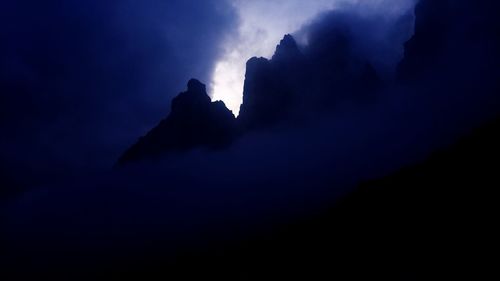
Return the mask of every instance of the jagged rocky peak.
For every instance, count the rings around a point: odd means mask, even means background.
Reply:
[[[284,62],[288,64],[292,63],[296,63],[296,58],[302,58],[302,54],[295,40],[292,35],[288,34],[280,41],[280,43],[276,48],[275,52],[271,60],[261,57],[253,57],[247,61],[246,68],[246,73],[245,78],[251,80],[255,78],[255,76],[266,76],[271,71],[272,63],[278,62],[280,63]],[[280,65],[276,67],[283,66]]]
[[[297,44],[295,40],[292,35],[288,34],[284,36],[284,37],[280,42],[276,49],[275,53],[272,59],[273,61],[280,60],[284,60],[299,56],[301,55],[301,53]]]
[[[259,58],[253,57],[247,63],[243,96],[243,102],[240,108],[240,113],[238,120],[243,129],[256,129],[265,127],[275,122],[279,118],[281,110],[286,102],[286,99],[283,99],[280,87],[280,82],[277,73],[278,69],[268,60],[264,58]]]
[[[119,164],[125,164],[149,159],[161,156],[167,156],[176,153],[190,150],[196,148],[216,149],[229,145],[232,141],[236,134],[236,120],[233,114],[225,105],[222,101],[212,102],[210,98],[207,94],[205,85],[196,79],[192,79],[188,82],[187,91],[180,93],[172,102],[172,109],[168,117],[159,123],[156,127],[151,130],[135,144],[131,148],[127,150],[119,160]]]
[[[196,79],[192,79],[190,81],[189,79],[187,86],[188,88],[188,92],[199,93],[207,94],[206,93],[206,86],[198,80]]]
[[[199,112],[206,111],[210,106],[211,100],[206,91],[206,86],[202,83],[195,79],[191,79],[188,83],[188,88],[186,92],[180,93],[177,97],[172,100],[171,113],[174,115],[180,114],[183,115],[188,115],[199,114]]]
[[[243,102],[238,119],[243,129],[260,129],[272,126],[282,121],[289,114],[304,81],[304,75],[307,71],[304,65],[304,57],[300,50],[293,36],[288,34],[282,39],[277,47],[274,55],[271,60],[255,57],[250,59],[247,64],[244,87]]]
[[[246,66],[246,70],[245,79],[251,79],[256,75],[263,73],[264,70],[269,70],[270,64],[268,59],[261,57],[253,57],[247,61]]]

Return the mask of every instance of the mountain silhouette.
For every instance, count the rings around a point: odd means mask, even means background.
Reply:
[[[188,91],[181,94],[173,100],[171,114],[127,151],[120,159],[120,163],[132,162],[198,148],[216,149],[226,147],[249,131],[262,130],[272,130],[278,126],[293,127],[322,112],[334,110],[338,104],[346,101],[361,103],[376,101],[379,93],[389,82],[382,80],[367,55],[356,51],[359,45],[345,21],[346,15],[333,14],[335,20],[344,24],[329,24],[315,30],[310,34],[307,46],[299,47],[294,38],[288,34],[283,37],[271,59],[253,57],[247,61],[242,104],[239,115],[236,119],[221,101],[212,103],[205,90],[205,86],[195,79],[188,83]],[[498,89],[495,74],[499,62],[498,49],[500,49],[498,25],[495,14],[499,5],[488,1],[437,1],[421,0],[416,7],[415,35],[404,45],[405,54],[397,69],[397,82],[413,83],[410,89],[457,92],[469,95],[464,90],[480,84],[492,96],[496,96],[492,89]]]
[[[5,259],[7,272],[14,271],[17,279],[38,279],[55,275],[67,280],[67,271],[72,270],[82,279],[99,271],[101,278],[127,280],[169,279],[186,280],[215,277],[220,280],[287,279],[317,280],[326,279],[355,280],[363,279],[414,280],[427,279],[431,276],[444,279],[457,278],[477,280],[487,279],[496,272],[495,254],[497,213],[496,190],[499,185],[498,162],[500,155],[500,120],[497,114],[496,120],[479,128],[452,145],[448,144],[419,163],[397,168],[394,173],[364,182],[351,193],[328,207],[307,216],[305,209],[307,197],[299,199],[302,215],[289,223],[284,223],[251,236],[212,236],[203,232],[188,233],[184,236],[190,247],[176,252],[166,234],[176,230],[161,216],[161,222],[167,224],[167,230],[151,238],[137,249],[120,248],[117,255],[129,254],[132,258],[121,257],[94,268],[86,263],[73,268],[31,258],[15,267],[9,266],[12,259]],[[143,137],[120,158],[121,165],[185,152],[194,149],[223,149],[252,130],[271,130],[278,126],[293,126],[294,121],[323,110],[332,110],[341,100],[364,101],[376,98],[378,90],[386,86],[369,60],[352,53],[349,34],[334,28],[312,37],[308,47],[300,50],[292,36],[285,36],[272,59],[253,58],[248,61],[242,112],[237,119],[221,102],[211,102],[204,85],[195,79],[189,81],[187,91],[180,94],[173,100],[170,115]],[[445,103],[452,97],[487,96],[496,101],[500,92],[498,76],[500,37],[499,1],[465,0],[421,0],[416,9],[415,36],[405,45],[405,55],[397,70],[396,95],[406,95],[410,90],[428,98],[433,106],[437,96],[444,95]],[[201,195],[217,191],[200,184],[207,193],[193,194],[189,202],[177,201],[173,190],[172,200],[160,201],[161,206],[186,204],[196,212],[199,202],[209,200]],[[72,220],[87,216],[87,208],[71,213],[67,221],[57,220],[62,230],[73,233]],[[201,248],[195,239],[212,239],[220,242]],[[238,224],[220,220],[219,224],[235,230],[246,229]],[[84,229],[93,239],[92,221],[85,219]],[[41,275],[30,267],[29,261],[44,269]],[[104,222],[118,225],[129,221],[110,221],[105,215]],[[69,259],[71,251],[64,249],[61,259]],[[333,191],[339,187],[326,181],[325,186]],[[234,204],[229,193],[223,204]],[[175,219],[184,222],[182,214],[174,212]],[[288,185],[276,197],[286,196]],[[208,215],[195,223],[206,224]],[[274,203],[274,193],[264,200]],[[92,260],[100,258],[84,251]],[[257,176],[249,170],[245,177]],[[37,203],[30,196],[27,204]],[[106,236],[116,240],[114,232]],[[464,116],[463,123],[474,117]],[[274,188],[272,180],[266,188]],[[43,231],[33,235],[48,235]],[[353,158],[357,152],[348,151]],[[206,183],[202,176],[199,182]]]
[[[476,1],[462,0],[441,0],[437,1],[421,0],[416,7],[415,31],[413,37],[405,44],[405,55],[399,66],[398,75],[399,81],[421,83],[423,79],[435,79],[436,75],[440,76],[441,82],[459,84],[461,79],[457,79],[460,74],[472,70],[481,73],[480,79],[484,81],[497,80],[489,75],[494,75],[499,63],[498,51],[500,47],[500,24],[498,18],[500,14],[500,5],[499,1],[480,0]],[[474,77],[465,77],[469,79]]]
[[[327,276],[342,279],[365,279],[377,276],[392,280],[424,279],[428,276],[450,276],[480,278],[489,276],[487,269],[495,269],[484,249],[489,249],[495,240],[492,223],[495,219],[495,188],[498,184],[498,169],[500,120],[497,116],[496,121],[490,123],[417,165],[406,167],[389,176],[364,183],[359,188],[326,213],[313,219],[286,226],[271,235],[242,243],[241,247],[230,246],[227,254],[196,256],[182,264],[174,263],[179,275],[184,277],[193,264],[206,266],[207,271],[226,272],[229,280],[241,273],[250,279],[265,275],[283,279],[323,279]],[[485,64],[480,91],[498,92],[498,83],[491,74],[498,65],[499,29],[499,17],[494,17],[496,1],[463,1],[421,0],[416,9],[415,36],[405,45],[405,56],[398,68],[398,82],[426,89],[438,84],[441,89],[453,89],[452,94],[461,95],[471,88],[460,89],[467,81],[453,78],[464,74],[464,68]],[[255,57],[248,62],[245,89],[245,101],[242,108],[246,125],[255,128],[278,121],[283,115],[257,112],[264,105],[280,107],[283,103],[266,96],[256,96],[279,84],[272,72],[271,61]],[[361,85],[368,88],[381,86],[372,65],[365,64],[365,69],[359,79],[370,83]],[[316,53],[318,61],[322,58],[338,62],[336,73],[341,73],[344,57],[331,54],[320,55]],[[316,76],[304,73],[304,81],[329,84],[320,80],[332,76]],[[470,56],[481,60],[471,62],[466,59]],[[291,98],[286,104],[289,111],[293,102]],[[320,62],[309,61],[310,65],[320,66]],[[145,272],[151,272],[148,261]],[[193,272],[193,278],[202,277]]]
[[[188,84],[188,90],[174,98],[170,115],[122,155],[119,165],[183,152],[196,148],[218,149],[228,146],[236,138],[251,130],[267,130],[279,126],[294,126],[297,120],[303,120],[309,115],[325,109],[331,109],[339,100],[356,97],[358,92],[373,92],[382,84],[375,69],[365,60],[360,59],[346,53],[348,49],[343,47],[332,48],[339,45],[348,44],[349,38],[346,31],[335,29],[333,37],[342,39],[329,41],[332,52],[316,52],[314,45],[304,53],[290,34],[285,35],[277,47],[272,59],[254,57],[247,61],[243,97],[239,118],[235,118],[222,102],[211,102],[203,84],[193,78]]]
[[[238,120],[242,127],[248,130],[265,128],[283,120],[292,113],[293,108],[297,103],[302,84],[304,84],[308,70],[305,66],[305,59],[294,39],[291,35],[286,35],[277,47],[274,55],[271,60],[263,58],[251,58],[247,63],[243,95],[243,102],[240,109],[240,113]]]
[[[173,99],[169,116],[161,122],[146,135],[138,140],[138,142],[125,152],[119,160],[119,164],[123,164],[185,151],[195,148],[220,149],[230,144],[236,133],[236,120],[233,114],[225,105],[222,101],[212,102],[210,98],[207,94],[205,85],[197,80],[193,79],[188,82],[188,88],[186,92],[180,93],[177,97]]]

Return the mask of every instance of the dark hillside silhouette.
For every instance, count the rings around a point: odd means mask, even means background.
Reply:
[[[334,110],[339,103],[347,101],[363,104],[377,101],[381,89],[392,84],[382,80],[370,60],[374,55],[365,50],[367,46],[361,45],[349,22],[360,22],[367,26],[371,23],[358,16],[349,16],[336,12],[326,19],[329,24],[317,27],[309,35],[308,45],[301,50],[291,35],[284,36],[271,59],[251,58],[247,63],[242,106],[236,121],[221,102],[211,103],[201,83],[174,99],[170,115],[122,156],[120,163],[137,161],[168,153],[177,153],[198,147],[213,148],[227,147],[235,139],[252,130],[271,130],[277,126],[294,127],[297,123],[306,122],[308,116]],[[470,92],[481,91],[482,96],[493,109],[498,105],[498,78],[500,34],[495,13],[499,5],[488,1],[433,1],[421,0],[416,8],[415,35],[405,44],[405,56],[399,65],[397,73],[398,81],[408,87],[401,89],[399,95],[406,95],[405,91],[411,92],[420,91],[422,99],[446,98],[449,92],[450,108],[459,108],[468,102],[458,97],[473,97]],[[478,99],[478,104],[485,101]],[[436,111],[444,110],[436,107]]]
[[[150,158],[157,158],[161,156],[165,156],[171,153],[178,153],[199,147],[212,148],[213,149],[222,148],[230,144],[236,133],[235,117],[226,107],[222,101],[211,102],[210,97],[207,95],[205,85],[197,80],[193,79],[189,81],[187,91],[180,94],[172,100],[171,112],[169,116],[131,147],[119,160],[119,164],[123,164]]]
[[[228,153],[235,158],[215,153],[199,154],[209,159],[201,164],[183,166],[171,173],[167,171],[180,162],[165,166],[145,165],[129,170],[139,175],[130,178],[117,173],[121,181],[106,192],[65,193],[52,199],[50,190],[40,199],[33,196],[20,202],[23,208],[42,201],[40,209],[49,215],[20,212],[21,221],[14,214],[10,219],[10,227],[25,222],[26,232],[16,229],[13,234],[33,235],[29,226],[36,223],[41,236],[12,244],[12,256],[5,259],[6,274],[13,272],[14,280],[48,279],[53,280],[206,280],[403,280],[454,279],[481,280],[491,278],[497,269],[494,246],[497,240],[498,202],[500,145],[499,78],[500,22],[498,1],[474,0],[421,0],[416,9],[415,36],[405,45],[405,55],[397,70],[396,81],[383,80],[366,54],[354,52],[352,46],[356,44],[345,25],[315,29],[307,47],[299,48],[292,36],[285,36],[272,59],[253,58],[248,61],[241,116],[235,118],[222,102],[211,102],[201,81],[190,80],[187,90],[173,100],[171,114],[122,156],[120,164],[166,157],[195,149],[225,149],[236,140],[252,142],[249,132],[293,128],[295,121],[322,112],[333,112],[341,102],[350,101],[350,107],[341,108],[362,114],[366,103],[383,99],[398,109],[395,120],[381,119],[390,130],[374,145],[360,136],[375,135],[383,129],[362,127],[368,134],[348,134],[360,129],[348,121],[335,128],[345,129],[346,139],[360,145],[347,147],[340,154],[324,153],[325,148],[337,145],[330,137],[318,150],[295,145],[316,160],[320,165],[307,168],[301,160],[310,158],[268,153],[273,149],[295,141],[290,136],[307,138],[310,131],[297,129],[298,134],[277,135],[273,141],[238,147]],[[330,179],[346,171],[350,161],[360,160],[360,170],[369,170],[393,158],[404,159],[425,149],[412,149],[421,143],[420,135],[449,136],[454,130],[452,141],[441,146],[429,144],[428,154],[410,163],[400,164],[382,175],[374,173],[363,179],[359,170],[352,172],[353,187],[338,197],[328,197],[325,208],[311,206],[343,186]],[[65,248],[72,240],[46,245],[59,258],[25,254],[14,247],[52,240],[59,230],[71,232],[60,237],[80,238],[75,249]],[[68,200],[82,206],[60,217],[50,203],[84,193],[88,198]],[[266,204],[281,210],[287,200],[294,201],[297,215],[290,220],[268,216],[272,209],[258,208]],[[203,169],[226,159],[237,160],[229,163],[215,175],[204,173]],[[397,134],[408,134],[413,142],[399,150],[387,148],[399,144]],[[90,246],[99,239],[98,252],[111,251],[115,258],[97,257]],[[132,228],[120,248],[106,243],[120,237],[121,232]],[[143,241],[136,230],[156,223]],[[240,147],[251,159],[238,167]],[[142,187],[149,184],[162,193],[146,192]],[[249,218],[256,212],[259,223],[254,227]],[[330,155],[346,156],[340,160],[328,162]],[[409,155],[387,155],[388,151],[400,151]],[[379,115],[390,106],[380,102]],[[174,173],[191,166],[188,175]],[[140,247],[127,247],[135,239],[139,240]],[[380,150],[381,158],[369,156],[376,149]],[[284,181],[275,180],[274,173],[283,174]],[[270,162],[282,156],[278,165],[265,165]],[[218,231],[211,232],[213,217]],[[164,173],[165,177],[154,177],[153,173]],[[327,172],[316,174],[318,166]],[[26,252],[31,254],[38,250],[30,248]],[[409,100],[412,106],[400,105]],[[258,152],[265,156],[252,158]],[[268,149],[263,144],[275,144]],[[183,238],[176,241],[175,233]]]
[[[472,279],[486,279],[494,267],[491,261],[494,223],[497,210],[495,193],[500,184],[498,174],[500,154],[500,120],[495,113],[494,119],[448,148],[435,153],[427,160],[386,177],[364,183],[330,210],[312,219],[306,219],[298,223],[279,227],[272,233],[236,244],[226,244],[195,253],[186,253],[165,276],[182,276],[189,279],[208,275],[230,280],[236,276],[244,280],[260,279],[263,275],[273,280],[288,279],[319,279],[327,277],[349,280],[381,278],[388,280],[414,280],[457,277]],[[415,36],[405,45],[405,56],[398,69],[398,82],[413,90],[428,95],[442,91],[455,96],[470,96],[479,91],[494,102],[498,100],[499,87],[498,74],[500,44],[498,6],[497,1],[448,1],[422,0],[417,7]],[[258,128],[286,117],[271,108],[283,106],[287,115],[292,109],[295,96],[288,91],[280,92],[275,89],[286,89],[271,68],[276,56],[271,60],[253,58],[249,61],[242,118],[249,127]],[[328,52],[316,58],[316,63],[309,61],[307,66],[325,64],[321,72],[314,74],[314,68],[307,68],[300,83],[331,83],[332,89],[346,82],[342,79],[354,79],[345,72],[347,43],[341,35],[331,38],[339,49],[337,54]],[[366,66],[356,83],[372,90],[380,85],[371,65],[359,63]],[[139,265],[138,276],[143,277],[145,272],[157,274],[159,268],[147,263]],[[284,37],[288,47],[278,47],[277,55],[284,49],[294,51],[292,57],[305,57],[295,52],[289,37]],[[193,267],[200,269],[200,273],[185,274]],[[330,65],[335,74],[323,71]],[[330,80],[336,75],[343,77],[340,81]],[[280,95],[270,97],[276,91]]]
[[[343,199],[328,211],[313,218],[307,218],[293,224],[276,226],[271,233],[238,243],[228,243],[211,247],[200,251],[183,253],[180,258],[170,264],[155,259],[133,265],[131,270],[122,275],[124,280],[162,276],[187,280],[215,276],[221,280],[253,280],[267,276],[262,280],[319,280],[326,278],[346,280],[381,278],[388,280],[421,280],[429,277],[442,278],[458,277],[472,279],[487,279],[495,267],[490,258],[494,253],[490,243],[494,241],[495,215],[498,211],[495,194],[500,182],[498,175],[498,160],[500,156],[500,118],[464,138],[448,149],[437,152],[427,160],[414,166],[404,168],[395,174],[360,185],[355,192]]]
[[[275,125],[291,115],[296,109],[306,88],[308,76],[310,68],[306,63],[305,58],[294,39],[291,35],[286,35],[277,47],[274,55],[271,60],[263,58],[251,58],[247,63],[243,97],[243,102],[238,120],[242,127],[248,130],[265,128]]]
[[[351,38],[347,29],[322,30],[321,38],[313,38],[304,55],[292,35],[286,35],[277,47],[271,60],[253,57],[247,62],[242,105],[238,118],[231,117],[229,111],[222,102],[211,102],[205,91],[205,86],[195,79],[191,80],[189,84],[196,84],[174,99],[170,115],[126,152],[118,161],[122,164],[152,158],[171,153],[177,153],[199,147],[212,148],[221,148],[230,144],[236,137],[240,137],[250,130],[268,130],[278,126],[294,127],[297,120],[304,121],[308,116],[334,109],[338,102],[349,100],[360,102],[375,100],[377,91],[384,85],[376,71],[366,58],[351,54],[350,47]],[[326,42],[322,38],[330,38]]]

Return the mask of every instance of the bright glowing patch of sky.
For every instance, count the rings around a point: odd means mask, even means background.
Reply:
[[[242,98],[246,61],[253,56],[262,57],[271,57],[277,44],[283,36],[296,30],[320,12],[333,8],[334,0],[319,0],[315,1],[293,0],[231,0],[240,18],[240,25],[237,34],[232,38],[228,38],[224,46],[224,56],[216,63],[213,79],[211,86],[213,100],[223,100],[233,113],[238,114]]]
[[[238,114],[242,98],[246,61],[253,56],[270,58],[281,38],[288,33],[292,33],[321,13],[346,4],[359,6],[367,9],[367,11],[379,10],[380,6],[384,5],[385,12],[390,13],[398,12],[404,7],[408,8],[414,0],[379,0],[371,1],[349,0],[229,0],[239,15],[240,21],[238,32],[224,43],[224,54],[216,64],[212,81],[210,85],[213,100],[222,100],[233,113]]]

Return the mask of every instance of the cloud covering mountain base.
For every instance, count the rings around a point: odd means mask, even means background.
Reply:
[[[395,81],[384,81],[374,97],[360,100],[356,95],[365,91],[350,91],[357,83],[340,84],[327,80],[313,92],[320,100],[329,94],[333,98],[319,111],[316,103],[304,108],[302,103],[290,103],[289,114],[283,114],[263,125],[252,127],[227,148],[214,151],[201,146],[175,156],[153,161],[144,161],[107,173],[46,186],[26,193],[10,202],[5,211],[3,241],[8,242],[10,253],[22,259],[29,255],[27,266],[44,269],[64,261],[70,265],[92,264],[96,255],[104,263],[117,257],[158,247],[165,256],[175,255],[177,249],[205,245],[218,240],[245,238],[256,233],[266,233],[274,224],[292,222],[298,218],[314,215],[333,205],[362,182],[383,177],[404,167],[424,160],[435,151],[446,147],[499,113],[498,81],[495,76],[499,61],[498,30],[491,25],[497,22],[492,4],[481,1],[444,1],[422,0],[416,10],[415,36],[406,44],[404,57],[397,68]],[[395,40],[372,40],[370,28],[366,34],[355,32],[367,30],[357,16],[342,15],[341,20],[334,14],[323,16],[309,31],[331,40],[311,40],[303,53],[308,61],[316,57],[328,59],[314,61],[312,69],[324,74],[330,70],[345,77],[364,78],[356,69],[367,62],[377,66],[378,51],[387,56],[386,50],[395,50],[401,47],[387,48],[389,42],[399,42],[404,37],[397,30],[406,30],[407,21],[401,21],[390,38]],[[338,29],[329,24],[340,22],[350,26],[364,26],[358,29]],[[289,86],[294,80],[280,79],[279,86]],[[372,48],[350,48],[363,45],[365,36]],[[345,67],[321,62],[341,61]],[[259,113],[259,108],[254,108],[251,114]],[[447,20],[439,21],[444,14]],[[428,23],[444,23],[436,26]],[[250,95],[258,92],[246,91]]]

